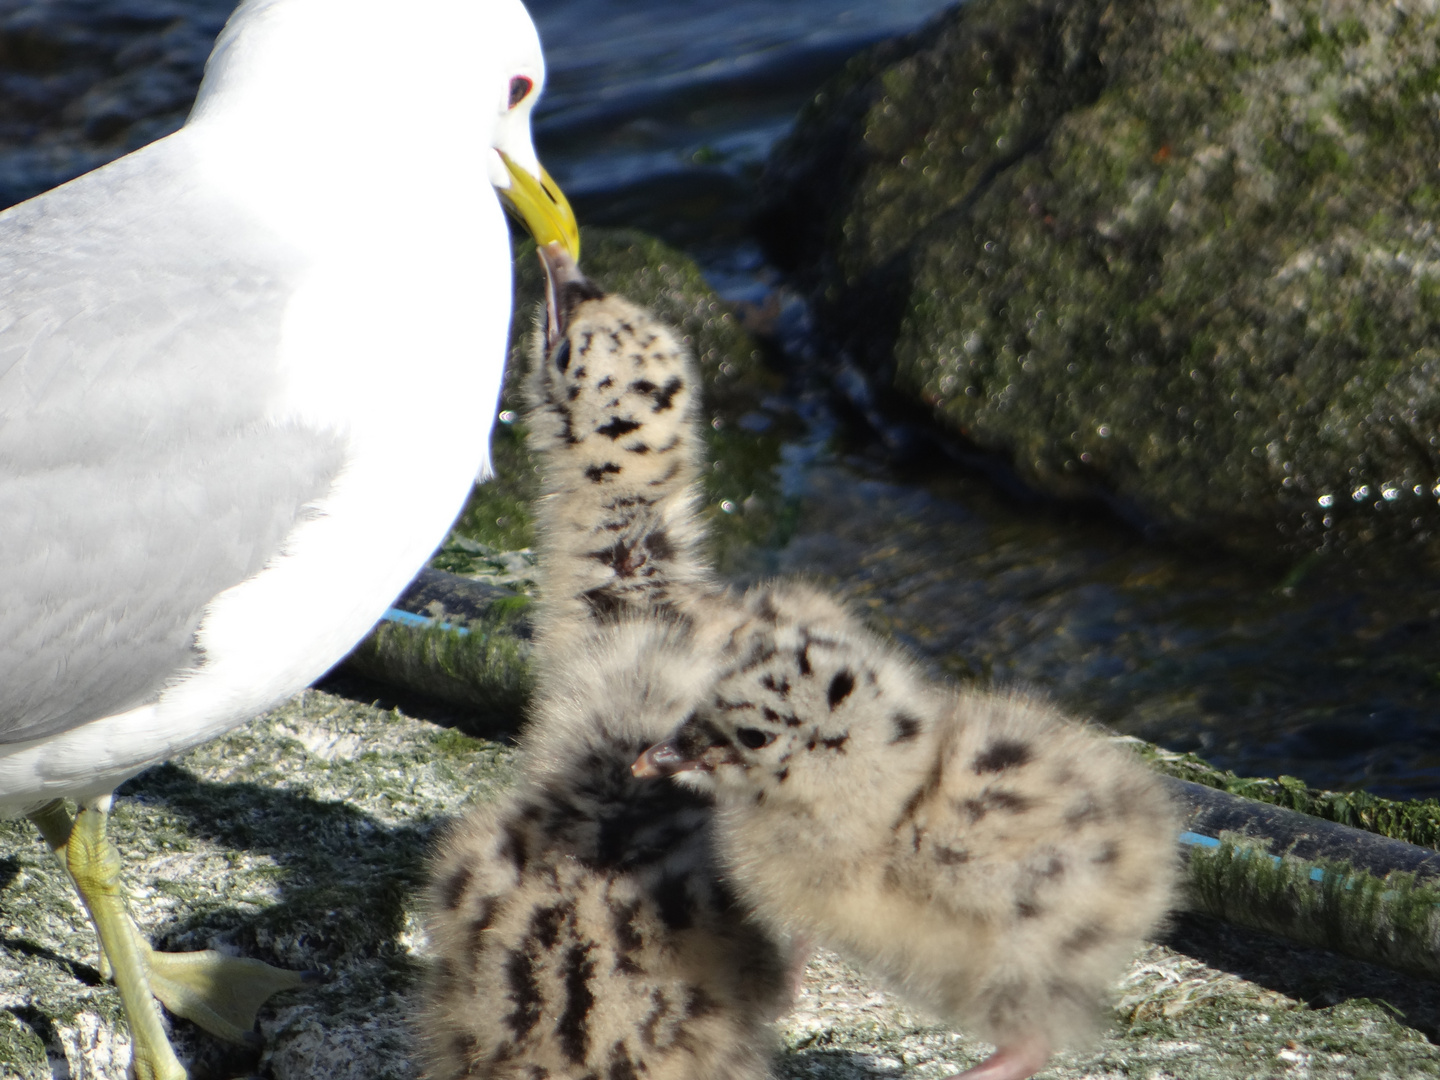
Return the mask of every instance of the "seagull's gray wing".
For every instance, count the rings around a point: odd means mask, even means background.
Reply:
[[[203,662],[193,638],[206,604],[219,592],[260,571],[313,501],[327,493],[344,457],[338,437],[266,419],[280,384],[277,350],[282,316],[300,269],[288,254],[195,180],[181,133],[0,215],[0,743],[35,739],[152,701],[175,674]]]

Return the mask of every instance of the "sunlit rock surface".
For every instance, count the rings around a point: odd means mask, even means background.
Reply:
[[[460,733],[466,717],[409,703],[404,710],[369,704],[367,690],[351,685],[344,694],[310,690],[273,713],[128,784],[113,820],[137,920],[163,948],[215,947],[325,974],[323,983],[275,998],[260,1015],[266,1047],[259,1059],[220,1045],[182,1021],[173,1024],[178,1050],[197,1079],[255,1074],[273,1080],[409,1080],[418,1076],[407,1017],[415,997],[423,934],[417,902],[427,849],[439,821],[471,802],[492,799],[513,779],[513,755],[500,730],[493,740]],[[1065,1078],[1387,1077],[1440,1076],[1440,1052],[1432,1043],[1440,998],[1435,985],[1191,919],[1181,923],[1170,945],[1149,947],[1121,982],[1104,1036],[1088,1049],[1064,1055],[1044,1076]],[[57,867],[28,821],[0,822],[0,1078],[122,1080],[129,1048],[116,991],[99,980],[94,936]],[[784,1049],[775,1070],[785,1080],[871,1080],[943,1076],[979,1061],[988,1048],[915,1014],[832,956],[814,959],[793,1013],[782,1022]]]
[[[810,287],[826,334],[876,381],[930,410],[951,432],[1008,458],[1028,483],[1062,496],[1099,495],[1141,521],[1250,548],[1358,546],[1382,536],[1425,542],[1440,523],[1440,243],[1432,220],[1440,201],[1440,20],[1432,3],[1307,0],[1254,5],[1184,0],[974,0],[912,37],[871,51],[819,94],[770,163],[768,222],[777,252]]]

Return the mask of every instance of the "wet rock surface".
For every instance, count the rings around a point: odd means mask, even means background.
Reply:
[[[769,164],[767,217],[777,255],[800,275],[815,300],[823,331],[878,383],[921,406],[961,439],[1006,456],[1024,481],[1053,495],[1102,497],[1133,520],[1254,550],[1361,547],[1380,537],[1426,544],[1440,522],[1440,358],[1433,333],[1440,313],[1440,242],[1435,233],[1440,21],[1430,6],[1325,0],[1255,5],[1156,0],[1050,2],[978,0],[858,59],[814,99]]]

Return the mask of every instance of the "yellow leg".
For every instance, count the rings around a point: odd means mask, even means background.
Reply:
[[[118,852],[105,836],[104,827],[109,798],[81,808],[74,821],[59,800],[29,814],[67,870],[86,907],[112,969],[132,1035],[131,1075],[137,1080],[186,1080],[187,1073],[173,1053],[155,1000],[148,985],[146,959],[137,946],[137,936],[127,911],[119,880],[120,862]]]
[[[110,798],[84,803],[73,821],[62,803],[57,800],[29,814],[69,873],[92,919],[130,1023],[133,1046],[132,1075],[138,1080],[185,1080],[186,1073],[172,1051],[156,1005],[157,997],[169,1011],[232,1043],[254,1043],[253,1028],[258,1007],[273,994],[300,986],[310,978],[306,974],[273,968],[259,961],[230,957],[212,950],[187,953],[155,952],[139,933],[129,915],[119,880],[120,855],[104,833]]]

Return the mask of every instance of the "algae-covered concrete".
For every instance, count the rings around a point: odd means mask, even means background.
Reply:
[[[407,1080],[417,1075],[406,1017],[414,997],[423,935],[416,899],[428,844],[438,822],[470,801],[492,799],[511,779],[514,756],[505,742],[463,736],[450,726],[463,717],[411,703],[403,710],[369,704],[367,688],[352,684],[303,694],[274,713],[125,785],[113,818],[136,917],[165,949],[218,947],[323,974],[323,982],[276,998],[261,1014],[266,1047],[259,1059],[217,1044],[182,1021],[173,1025],[180,1053],[198,1077],[255,1074],[275,1080]],[[1440,1077],[1440,1050],[1434,1046],[1440,987],[1187,916],[1164,945],[1149,946],[1122,981],[1103,1036],[1090,1048],[1061,1056],[1043,1078]],[[94,938],[52,859],[27,821],[0,823],[0,1078],[121,1080],[129,1051],[116,993],[99,979]],[[796,1009],[782,1023],[784,1049],[776,1073],[792,1080],[943,1076],[980,1059],[986,1049],[901,1005],[832,956],[811,963]]]
[[[1381,536],[1425,543],[1440,524],[1440,241],[1433,224],[1440,188],[1440,13],[1424,0],[1285,0],[1267,4],[1170,0],[973,0],[918,34],[859,58],[813,101],[769,165],[767,218],[777,251],[810,287],[825,331],[881,384],[891,384],[965,439],[1008,457],[1025,481],[1060,496],[1099,495],[1139,520],[1257,550],[1362,545]]]

